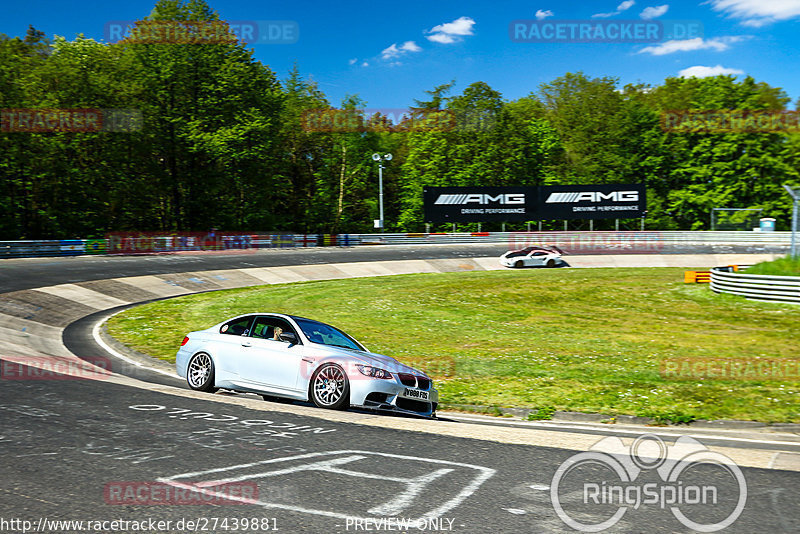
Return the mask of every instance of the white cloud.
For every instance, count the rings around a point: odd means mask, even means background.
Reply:
[[[669,8],[669,4],[664,4],[664,5],[652,7],[648,7],[643,10],[640,15],[641,19],[649,20],[657,18],[663,15],[667,12]]]
[[[425,32],[431,35],[425,36],[428,40],[444,44],[450,44],[459,41],[464,36],[473,35],[473,28],[475,21],[469,17],[463,16],[453,21],[448,23],[438,25]]]
[[[400,49],[405,51],[412,52],[419,52],[423,49],[417,45],[414,41],[407,41],[402,44],[400,48]]]
[[[742,19],[740,24],[751,27],[760,27],[777,22],[800,17],[800,0],[709,0],[714,11],[723,12],[734,18]]]
[[[632,7],[636,2],[633,0],[625,0],[617,6],[616,11],[612,12],[592,14],[592,18],[607,18],[612,17],[618,15]]]
[[[390,59],[399,56],[401,53],[396,44],[397,43],[393,43],[392,45],[382,50],[381,55],[383,59]]]
[[[727,68],[720,65],[717,65],[713,67],[696,65],[679,71],[679,76],[685,78],[695,77],[700,78],[722,75],[737,75],[744,74],[744,71],[739,69]]]
[[[552,11],[550,10],[544,10],[544,11],[540,9],[536,12],[535,16],[537,20],[543,20],[549,17],[553,17],[554,15]]]
[[[654,56],[660,56],[680,52],[703,50],[712,50],[720,52],[730,49],[730,44],[745,40],[746,36],[728,36],[711,39],[698,38],[683,40],[672,40],[656,45],[645,47],[637,53],[648,53]]]
[[[398,47],[396,43],[395,43],[381,51],[381,55],[382,59],[387,60],[397,58],[409,52],[419,52],[423,49],[417,45],[414,41],[407,41]]]
[[[365,61],[360,65],[363,67],[368,67],[369,65],[370,64],[366,61]]]
[[[349,60],[349,64],[351,65],[355,64],[358,60],[357,58],[354,58]]]

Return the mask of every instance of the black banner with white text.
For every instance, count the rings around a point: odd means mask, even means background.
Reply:
[[[425,221],[433,223],[454,222],[523,221],[573,219],[602,219],[617,218],[622,219],[643,217],[646,213],[646,189],[644,184],[600,184],[529,187],[423,187],[425,216]]]

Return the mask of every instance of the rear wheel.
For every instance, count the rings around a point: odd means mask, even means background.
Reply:
[[[206,392],[215,392],[219,389],[214,386],[214,366],[213,361],[207,353],[200,352],[192,356],[187,367],[187,382],[190,388],[194,390]]]
[[[315,405],[321,408],[341,410],[349,407],[349,381],[343,369],[335,364],[325,364],[316,371],[312,377],[310,387],[310,395],[311,399]]]

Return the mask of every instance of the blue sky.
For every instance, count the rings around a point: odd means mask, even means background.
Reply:
[[[292,20],[298,23],[301,35],[295,44],[270,44],[253,46],[256,58],[270,66],[282,79],[296,61],[303,75],[312,77],[336,106],[346,94],[358,94],[370,108],[404,108],[425,97],[424,91],[456,79],[456,94],[474,81],[485,81],[509,100],[522,97],[564,73],[582,71],[591,76],[619,77],[621,84],[639,82],[659,84],[668,76],[717,73],[747,74],[785,90],[794,102],[800,98],[800,70],[796,65],[800,46],[800,0],[723,0],[693,1],[595,0],[588,2],[561,0],[521,1],[511,0],[411,1],[386,3],[362,1],[324,2],[297,0],[289,3],[246,0],[209,1],[225,20]],[[513,20],[526,19],[554,22],[573,20],[657,20],[700,20],[705,36],[690,40],[680,39],[648,44],[624,43],[514,43],[509,36],[509,25]],[[72,38],[79,33],[101,40],[107,21],[140,19],[150,12],[155,0],[132,0],[116,3],[41,1],[7,3],[0,24],[0,33],[23,35],[29,23],[46,32]]]

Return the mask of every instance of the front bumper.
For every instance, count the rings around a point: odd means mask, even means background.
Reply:
[[[395,411],[424,416],[431,416],[435,413],[439,400],[438,391],[431,386],[429,390],[407,387],[395,380],[368,379],[354,379],[350,379],[350,399],[352,405]],[[421,393],[427,394],[427,400],[415,396]]]

